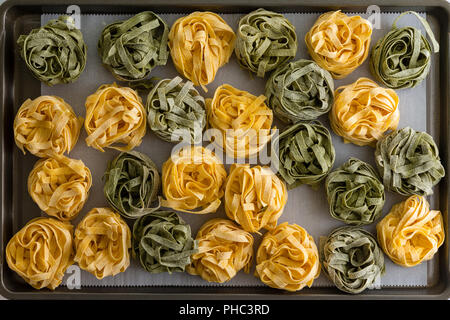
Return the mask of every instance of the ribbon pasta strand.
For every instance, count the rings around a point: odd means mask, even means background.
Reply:
[[[275,69],[289,60],[295,57],[297,50],[297,38],[294,26],[282,14],[260,8],[251,12],[240,19],[238,29],[235,52],[239,63],[242,67],[256,73],[258,77],[264,77],[265,74]]]
[[[49,215],[64,221],[74,219],[82,209],[88,197],[89,191],[92,184],[92,178],[90,170],[84,164],[81,160],[70,159],[62,156],[57,158],[40,159],[34,166],[28,177],[28,191],[31,197],[39,207],[43,211]]]
[[[7,263],[10,269],[14,271],[35,289],[49,288],[53,290],[61,284],[65,272],[68,267],[73,264],[73,241],[72,239],[73,227],[69,222],[65,222],[52,218],[39,217],[31,220],[18,232],[11,238],[6,247],[5,254]]]
[[[202,132],[206,125],[206,117],[205,100],[193,86],[192,82],[188,81],[183,83],[181,77],[176,77],[172,79],[163,79],[152,89],[148,95],[146,102],[146,107],[148,114],[148,123],[150,128],[157,136],[166,141],[171,142],[177,142],[181,140],[196,144],[202,142]]]
[[[252,232],[257,232],[262,228],[269,230],[273,229],[282,213],[288,197],[286,186],[268,167],[255,166],[251,168],[249,164],[243,165],[232,164],[225,188],[225,211],[228,217],[238,223],[245,231]]]
[[[444,224],[441,212],[436,210],[430,210],[428,201],[422,196],[413,195],[404,201],[393,206],[391,211],[376,225],[378,241],[383,250],[393,262],[404,267],[412,267],[432,258],[444,241],[445,236],[444,229]]]
[[[140,97],[135,90],[128,87],[121,87],[114,83],[110,85],[105,84],[99,87],[96,92],[91,95],[87,98],[85,103],[86,109],[85,129],[88,135],[86,139],[87,145],[103,152],[106,147],[115,149],[121,151],[129,151],[135,147],[140,145],[145,134],[146,130],[146,113]]]
[[[161,179],[157,168],[154,162],[146,155],[136,151],[129,151],[120,154],[110,162],[104,176],[105,183],[103,190],[108,203],[124,217],[134,219],[157,210],[160,207],[158,194],[161,186]],[[158,203],[152,207],[152,203],[158,200]]]
[[[393,89],[410,88],[417,86],[423,80],[424,80],[430,71],[432,50],[429,42],[422,34],[420,30],[412,26],[398,28],[396,24],[401,17],[409,13],[414,14],[424,27],[428,36],[433,44],[433,53],[439,52],[439,44],[436,40],[432,31],[426,20],[413,11],[408,11],[399,15],[395,20],[392,26],[392,30],[388,32],[385,36],[378,40],[371,53],[370,62],[370,69],[376,80]]]
[[[163,164],[162,173],[162,188],[165,199],[162,200],[161,205],[176,210],[189,213],[200,214],[205,214],[215,212],[219,208],[224,191],[224,183],[226,179],[226,171],[220,159],[210,150],[199,146],[195,146],[181,149],[174,154]]]
[[[306,35],[305,38],[306,45],[310,55],[319,66],[330,72],[334,79],[339,79],[344,78],[364,62],[368,55],[372,32],[370,22],[358,16],[348,16],[339,11],[333,11],[321,15]]]
[[[94,275],[98,280],[108,276],[113,276],[126,270],[130,263],[129,249],[131,248],[131,233],[129,227],[119,214],[108,208],[94,208],[86,214],[82,221],[78,225],[75,231],[74,239],[76,254],[74,259],[82,269],[87,271]]]
[[[191,81],[197,86],[201,85],[204,90],[207,91],[205,86],[213,81],[219,68],[227,63],[233,51],[236,36],[231,27],[217,14],[210,12],[200,12],[196,11],[185,17],[177,19],[170,29],[169,38],[169,46],[172,59],[178,72]]]
[[[37,79],[50,86],[62,83],[71,83],[77,80],[85,68],[87,57],[87,47],[84,41],[81,31],[73,26],[73,21],[71,17],[63,15],[56,19],[50,20],[47,24],[42,27],[34,29],[27,35],[20,35],[17,41],[20,55],[25,62],[28,68]]]
[[[115,22],[105,27],[98,42],[98,51],[103,63],[111,72],[115,78],[121,81],[138,81],[146,78],[154,67],[166,64],[168,59],[168,37],[169,29],[166,23],[157,15],[150,11],[145,11],[139,13],[127,20]]]
[[[408,126],[399,130],[394,131],[377,142],[375,153],[375,161],[384,184],[387,189],[403,195],[431,195],[433,192],[432,188],[445,176],[445,171],[439,156],[439,150],[432,136],[424,132],[418,132]]]
[[[398,107],[399,99],[394,90],[380,87],[373,81],[367,78],[359,78],[357,81],[349,85],[339,87],[335,92],[335,101],[331,111],[329,114],[331,127],[335,133],[343,138],[345,143],[353,143],[360,146],[369,145],[375,147],[376,143],[384,134],[387,130],[395,130],[398,125],[400,114]]]
[[[249,273],[253,256],[253,244],[254,240],[251,234],[243,230],[230,220],[217,218],[208,221],[201,227],[197,234],[196,239],[198,242],[198,252],[192,256],[192,263],[185,269],[189,274],[201,276],[205,281],[212,282],[222,283],[230,280],[243,268],[245,273]]]
[[[273,288],[294,292],[302,289],[306,286],[311,287],[315,279],[319,277],[320,273],[319,255],[316,245],[312,236],[308,234],[306,230],[295,224],[290,224],[284,222],[272,230],[266,233],[257,251],[255,275],[259,277],[262,282]]]
[[[184,272],[186,266],[191,263],[191,255],[197,252],[198,243],[191,237],[191,229],[189,225],[185,223],[177,213],[168,211],[155,211],[155,212],[142,216],[133,224],[132,245],[132,253],[133,257],[138,259],[142,267],[147,271],[151,273],[171,272]]]
[[[25,153],[25,149],[34,155],[40,157],[55,157],[61,155],[66,152],[69,153],[74,147],[78,139],[83,120],[83,118],[76,116],[71,106],[61,98],[56,96],[41,96],[33,100],[28,99],[22,104],[18,111],[14,120],[14,137],[16,145]]]
[[[379,280],[385,269],[383,252],[378,245],[375,239],[370,233],[359,227],[347,227],[336,228],[320,245],[320,256],[322,263],[322,270],[335,285],[341,291],[353,294],[359,294]]]
[[[219,137],[215,137],[214,141],[226,152],[227,156],[238,158],[247,158],[258,154],[270,140],[272,136],[271,129],[273,118],[273,114],[272,110],[268,108],[264,101],[266,98],[263,94],[257,97],[245,91],[237,89],[228,84],[224,84],[216,89],[213,99],[206,99],[206,103],[209,126],[217,131]]]

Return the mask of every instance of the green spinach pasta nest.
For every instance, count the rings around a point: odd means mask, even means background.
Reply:
[[[133,258],[137,258],[144,269],[150,273],[173,272],[181,272],[185,271],[185,267],[191,263],[191,255],[197,252],[198,245],[197,241],[192,238],[190,226],[183,221],[177,213],[168,211],[155,211],[155,212],[145,215],[136,220],[133,227],[132,238],[132,254]]]
[[[278,168],[278,175],[282,177],[287,185],[288,189],[292,189],[302,184],[307,184],[315,186],[329,173],[333,166],[335,159],[335,151],[329,130],[318,121],[307,123],[299,122],[289,127],[278,136],[274,138],[272,145],[272,161]]]
[[[166,23],[157,15],[150,11],[144,11],[127,20],[115,22],[109,25],[104,28],[98,43],[98,52],[104,65],[108,68],[115,78],[121,81],[138,81],[147,77],[155,66],[166,65],[169,56],[168,45],[168,37],[169,29]]]
[[[137,151],[121,152],[118,156],[108,163],[108,167],[104,175],[104,194],[109,204],[123,216],[128,218],[135,219],[152,212],[156,210],[160,207],[158,194],[161,186],[161,181],[159,172],[154,162],[147,156]],[[152,207],[152,203],[158,200],[158,204]]]
[[[433,194],[432,188],[445,176],[445,170],[440,160],[438,147],[430,134],[423,132],[418,132],[408,126],[404,128],[394,131],[377,142],[375,153],[375,160],[384,184],[386,188],[390,190],[406,196],[414,194],[424,196]]]
[[[310,60],[301,59],[281,66],[272,73],[266,84],[265,90],[265,94],[268,100],[268,104],[273,110],[276,116],[285,123],[293,123],[304,120],[313,120],[330,111],[334,100],[334,86],[331,74],[327,71],[319,67],[315,62]]]
[[[29,69],[37,79],[45,83],[50,86],[62,83],[70,83],[77,80],[85,68],[87,56],[87,48],[80,30],[76,29],[73,25],[73,21],[69,16],[63,15],[57,19],[51,20],[41,28],[33,29],[29,34],[20,36],[17,41],[18,48],[21,56]]]
[[[200,143],[202,140],[202,132],[206,125],[206,117],[205,100],[194,87],[192,81],[183,82],[179,76],[172,79],[165,79],[160,81],[150,92],[147,97],[146,106],[148,115],[147,120],[151,129],[157,136],[166,141],[171,142],[177,142],[183,139],[188,142],[193,143]]]
[[[378,178],[376,170],[369,164],[355,158],[350,159],[326,177],[325,186],[331,216],[336,219],[352,225],[363,225],[372,223],[381,213],[385,200],[384,186]]]
[[[322,262],[322,269],[339,290],[353,294],[359,294],[379,279],[385,271],[384,256],[374,237],[370,233],[359,227],[347,226],[336,229],[330,233],[326,240],[320,242],[320,259]]]
[[[432,49],[428,40],[424,37],[419,29],[410,26],[401,28],[396,26],[398,20],[404,15],[410,13],[414,14],[422,24],[432,42],[435,53],[439,51],[439,45],[435,38],[431,29],[426,20],[413,11],[407,11],[398,16],[393,23],[392,30],[388,32],[385,36],[378,41],[372,51],[370,61],[370,69],[376,80],[393,89],[408,88],[414,87],[418,84],[426,77],[430,70]]]
[[[297,50],[297,37],[295,31],[295,27],[281,14],[270,11],[261,8],[248,14],[240,19],[238,29],[235,51],[239,64],[244,68],[256,73],[258,77],[264,77],[265,73],[273,70],[290,59],[295,57]]]

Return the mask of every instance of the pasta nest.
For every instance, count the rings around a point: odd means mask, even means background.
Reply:
[[[375,147],[376,143],[384,134],[387,130],[395,130],[398,126],[400,115],[398,107],[399,99],[394,90],[380,87],[374,82],[367,78],[359,78],[357,81],[349,85],[339,87],[335,92],[335,101],[331,111],[329,114],[331,127],[335,133],[343,138],[345,143],[353,143],[360,146],[369,145]]]
[[[247,273],[249,273],[253,256],[253,238],[251,234],[243,230],[230,220],[217,218],[208,221],[201,227],[197,234],[196,239],[198,242],[198,252],[191,256],[193,262],[185,269],[189,274],[201,276],[205,281],[222,283],[231,280],[242,268]]]
[[[20,35],[17,41],[18,49],[28,68],[37,79],[50,86],[57,84],[71,83],[77,80],[85,68],[87,59],[87,47],[84,41],[81,31],[77,29],[73,26],[73,18],[66,15],[62,15],[57,19],[52,19],[45,25],[39,28],[34,29],[28,34]]]
[[[14,271],[29,284],[36,289],[41,289],[46,287],[52,290],[59,286],[63,279],[64,274],[67,268],[73,264],[73,244],[72,239],[73,227],[69,222],[65,222],[52,218],[39,217],[31,220],[18,232],[11,238],[6,247],[5,254],[7,263],[10,269]]]
[[[387,189],[403,195],[431,195],[433,192],[432,188],[445,176],[445,170],[440,160],[439,154],[439,150],[432,136],[424,132],[418,132],[408,126],[399,130],[394,131],[377,142],[375,153],[375,161],[379,171],[383,179],[383,183]]]
[[[336,219],[352,225],[361,225],[370,224],[378,218],[383,208],[385,201],[385,195],[383,183],[379,179],[376,170],[370,165],[358,159],[352,157],[338,168],[327,176],[325,183],[325,187],[331,216]]]
[[[352,16],[350,17],[339,11],[333,11],[322,14],[317,20],[313,26],[305,36],[306,45],[310,55],[319,66],[329,71],[334,79],[340,79],[345,77],[352,72],[365,61],[368,55],[372,32],[372,28],[370,22],[358,16]]]
[[[140,145],[145,134],[146,130],[146,113],[140,97],[136,91],[128,87],[121,87],[114,83],[110,85],[105,84],[99,87],[96,92],[88,97],[85,104],[86,110],[85,129],[88,135],[86,139],[87,145],[103,152],[106,147],[122,151],[129,151],[135,147]]]
[[[98,280],[108,276],[113,276],[126,270],[130,263],[129,249],[131,248],[131,233],[129,227],[119,214],[108,208],[95,208],[88,212],[78,225],[75,231],[74,239],[76,254],[74,259],[82,269],[87,271],[94,275]]]
[[[245,91],[237,89],[227,84],[224,84],[216,89],[213,99],[206,99],[206,106],[209,126],[214,129],[212,134],[215,142],[226,152],[227,156],[238,158],[247,158],[258,154],[270,140],[272,136],[271,129],[273,118],[273,112],[264,102],[266,98],[263,94],[257,97]]]
[[[83,118],[76,116],[71,106],[61,98],[56,96],[40,96],[33,100],[27,99],[21,106],[18,111],[14,120],[14,137],[16,145],[25,153],[25,149],[34,155],[40,157],[54,157],[62,154],[66,152],[69,153],[74,147],[78,139],[83,120]]]
[[[164,195],[166,199],[162,200],[162,206],[168,207],[179,211],[197,214],[205,214],[215,212],[219,208],[224,191],[224,183],[226,179],[226,171],[220,159],[210,150],[199,146],[183,148],[174,153],[163,165],[162,172],[162,187]]]
[[[359,227],[347,227],[336,228],[321,244],[320,253],[322,264],[322,269],[339,290],[352,294],[356,294],[360,293],[378,281],[385,270],[384,256],[375,239],[370,233]]]
[[[281,215],[288,198],[287,190],[285,184],[273,173],[269,167],[254,166],[251,169],[249,164],[241,165],[232,164],[225,188],[225,211],[228,217],[238,223],[245,231],[252,232],[257,232],[262,228],[269,230],[273,229],[276,225],[278,219]]]
[[[319,277],[320,273],[319,255],[316,245],[312,236],[308,234],[306,230],[295,224],[289,224],[285,222],[266,233],[257,251],[255,275],[259,277],[262,282],[273,288],[282,289],[293,292],[300,290],[306,286],[311,287],[315,279]]]
[[[264,77],[265,73],[272,71],[290,59],[295,57],[297,50],[297,38],[294,26],[282,14],[260,8],[251,12],[240,19],[238,29],[238,33],[235,51],[239,64],[243,67],[257,74],[258,77]]]
[[[75,160],[63,157],[53,158],[41,159],[37,161],[29,175],[28,180],[28,192],[40,209],[49,215],[64,221],[70,220],[76,217],[83,207],[88,197],[90,188],[92,184],[92,177],[89,168],[85,166],[81,160]]]
[[[432,258],[444,241],[445,236],[444,229],[444,224],[441,212],[436,210],[430,210],[428,201],[422,196],[413,195],[404,201],[393,206],[391,211],[376,225],[378,241],[382,249],[394,263],[406,267],[412,267]]]
[[[236,37],[231,27],[217,14],[210,12],[200,12],[196,11],[184,17],[177,19],[170,29],[169,36],[169,46],[173,62],[178,72],[191,81],[196,85],[201,85],[204,90],[207,91],[205,86],[213,81],[219,68],[227,63],[233,51]]]
[[[293,123],[306,120],[313,120],[330,111],[334,100],[334,84],[330,73],[318,66],[315,62],[310,60],[300,59],[277,68],[271,75],[266,83],[265,92],[268,100],[268,104],[278,118],[286,123]]]

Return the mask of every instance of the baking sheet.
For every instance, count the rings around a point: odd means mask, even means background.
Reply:
[[[78,115],[85,116],[84,102],[87,96],[93,93],[101,84],[115,82],[113,76],[101,65],[101,61],[97,53],[97,42],[104,27],[110,23],[128,18],[133,15],[89,15],[81,15],[81,30],[88,48],[88,57],[85,71],[75,83],[51,87],[41,84],[41,95],[57,95],[66,100]],[[99,281],[89,273],[81,270],[81,286],[265,286],[254,274],[254,262],[250,275],[241,271],[231,280],[223,284],[209,283],[197,276],[193,276],[186,273],[160,274],[150,274],[143,270],[133,258],[130,267],[123,273]],[[287,203],[279,222],[297,223],[306,229],[314,238],[317,246],[321,236],[327,236],[334,228],[344,225],[330,216],[323,183],[318,192],[305,185],[289,191]],[[108,206],[103,194],[102,177],[108,162],[119,153],[113,149],[103,153],[85,145],[86,134],[83,128],[77,145],[69,156],[81,159],[92,171],[93,183],[89,198],[79,216],[72,222],[75,226],[87,212],[95,207]],[[419,131],[427,131],[427,93],[426,80],[414,89],[396,90],[400,100],[400,120],[399,127],[410,126]],[[264,93],[265,79],[261,79],[240,68],[233,54],[228,64],[219,70],[214,82],[207,86],[208,92],[204,93],[201,88],[197,88],[205,98],[212,97],[216,88],[225,82],[256,95]],[[386,271],[377,287],[418,287],[427,285],[430,262],[411,268],[403,268],[394,264],[385,255]],[[346,144],[330,130],[336,151],[335,169],[352,156],[374,165],[374,148]],[[135,149],[150,156],[160,169],[169,156],[174,145],[160,140],[149,129],[141,145]],[[298,39],[298,50],[296,58],[310,59],[303,38],[320,14],[316,13],[286,13],[285,15],[295,27]],[[206,215],[180,214],[184,220],[190,224],[194,235],[203,223],[210,219],[226,216],[222,205],[217,213]],[[371,48],[380,37],[390,30],[392,23],[399,13],[381,13],[380,29],[374,29],[371,42]],[[335,80],[335,88],[351,83],[363,76],[373,78],[369,70],[368,59],[345,79]],[[154,68],[150,76],[161,78],[172,78],[179,75],[170,59],[166,66]],[[388,212],[393,204],[406,198],[386,191],[386,200],[382,216]],[[221,14],[225,21],[235,30],[243,14]],[[423,29],[418,21],[411,14],[402,18],[399,25],[410,25]],[[334,285],[322,274],[313,283],[313,287],[329,287]],[[170,27],[175,20],[184,15],[178,14],[160,14]],[[42,25],[59,15],[45,14],[40,17]],[[256,253],[261,237],[255,234],[254,252]],[[364,227],[375,235],[375,223]],[[284,126],[276,118],[273,124],[281,130]],[[329,129],[328,116],[319,118]],[[432,197],[429,202],[434,206],[436,197]],[[36,215],[39,215],[39,208],[35,205]],[[362,17],[367,18],[367,14],[359,13]],[[33,201],[27,194],[28,200]],[[128,220],[131,227],[132,221]]]

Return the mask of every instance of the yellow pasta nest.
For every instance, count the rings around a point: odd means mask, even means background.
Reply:
[[[20,231],[15,234],[7,244],[5,253],[8,266],[33,287],[36,289],[41,289],[46,287],[52,290],[59,286],[63,279],[64,274],[67,268],[73,264],[73,244],[72,240],[73,226],[68,222],[63,222],[53,218],[47,218],[39,217],[28,222]]]
[[[98,88],[96,92],[88,97],[85,104],[86,110],[85,129],[88,135],[86,139],[87,145],[95,148],[103,152],[105,147],[113,148],[120,151],[128,151],[141,144],[144,135],[146,131],[146,113],[140,97],[136,91],[128,87],[121,87],[114,83],[110,85],[103,85]]]
[[[88,197],[89,190],[92,184],[92,178],[90,170],[84,164],[81,160],[75,160],[64,157],[41,159],[35,165],[28,178],[28,191],[30,195],[42,211],[61,220],[65,221],[70,220],[76,217],[84,205]]]
[[[186,269],[189,274],[201,276],[205,281],[221,283],[231,280],[242,268],[247,274],[250,270],[253,255],[253,238],[251,234],[239,228],[236,224],[229,220],[217,218],[206,222],[200,229],[197,234],[196,239],[198,242],[198,253],[191,256],[192,262]]]
[[[282,289],[293,292],[300,290],[306,286],[310,287],[315,279],[319,277],[320,273],[320,268],[318,251],[313,238],[301,227],[295,224],[289,224],[286,222],[281,224],[274,229],[266,233],[257,251],[257,263],[255,273],[263,283],[273,288]]]
[[[80,268],[89,272],[99,279],[109,276],[113,276],[126,270],[130,263],[129,249],[131,248],[131,233],[129,227],[119,214],[108,208],[95,208],[88,212],[76,229],[74,238],[76,254],[74,260],[79,264]]]
[[[221,204],[221,199],[224,193],[223,189],[226,178],[226,171],[220,159],[210,150],[197,145],[196,147],[183,148],[179,150],[168,159],[163,165],[162,172],[162,187],[165,198],[162,202],[162,206],[169,207],[179,211],[198,214],[205,214],[215,212]]]
[[[190,80],[196,85],[201,85],[204,90],[207,91],[205,86],[213,81],[218,70],[222,66],[227,63],[233,51],[236,36],[231,27],[217,14],[210,12],[194,12],[187,16],[177,19],[171,28],[169,35],[169,46],[172,59],[177,70],[185,77]]]
[[[273,229],[282,213],[288,197],[286,186],[268,167],[255,166],[251,168],[249,164],[240,165],[232,164],[225,188],[225,210],[228,217],[241,225],[243,229],[249,232],[257,232],[262,228],[269,230]]]
[[[398,126],[400,115],[398,107],[399,99],[394,90],[384,88],[379,86],[373,81],[367,78],[359,78],[357,81],[349,85],[339,87],[335,92],[335,101],[329,116],[332,129],[338,135],[343,137],[346,143],[350,142],[362,146],[369,145],[374,147],[377,141],[382,138],[385,132],[389,130],[395,130]]]
[[[56,96],[41,96],[33,100],[28,99],[22,104],[17,113],[14,122],[14,136],[16,144],[25,155],[25,148],[31,153],[39,157],[51,157],[65,153],[69,153],[74,147],[78,139],[83,120],[83,118],[76,116],[71,106],[61,98]]]
[[[305,41],[310,55],[319,66],[329,71],[335,79],[341,79],[348,75],[364,62],[368,55],[371,38],[372,30],[370,22],[358,16],[348,16],[339,11],[325,13],[320,16],[305,37]]]
[[[241,158],[253,156],[260,152],[271,139],[271,129],[273,118],[273,112],[264,102],[266,98],[263,94],[257,97],[245,91],[237,89],[228,84],[224,84],[216,89],[213,99],[206,99],[207,114],[209,126],[214,129],[219,130],[214,135],[218,134],[218,137],[214,136],[214,141],[230,156]]]
[[[445,237],[443,219],[440,211],[429,209],[429,204],[424,196],[413,195],[404,201],[393,206],[391,210],[377,225],[377,235],[380,246],[393,262],[404,267],[412,267],[432,258],[439,248],[443,243]]]

